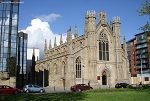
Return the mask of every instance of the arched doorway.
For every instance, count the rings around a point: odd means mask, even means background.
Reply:
[[[110,86],[111,84],[111,80],[110,75],[111,73],[109,69],[107,68],[106,68],[101,72],[102,78],[101,84],[104,86]]]
[[[107,77],[106,72],[105,70],[102,74],[102,85],[107,85]]]

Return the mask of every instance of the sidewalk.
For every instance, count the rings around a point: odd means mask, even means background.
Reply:
[[[66,89],[59,87],[44,87],[46,93],[52,93],[65,92],[71,92],[70,89],[71,88],[64,88]]]

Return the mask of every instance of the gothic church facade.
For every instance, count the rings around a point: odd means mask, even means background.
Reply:
[[[45,69],[49,71],[49,86],[52,87],[59,87],[68,88],[73,85],[81,83],[90,84],[92,87],[97,88],[105,86],[103,87],[114,87],[116,83],[121,82],[129,82],[129,67],[128,63],[126,47],[126,43],[124,40],[123,44],[121,44],[120,33],[120,18],[118,17],[114,17],[110,24],[108,24],[105,12],[100,12],[98,18],[97,22],[96,20],[96,15],[95,11],[87,11],[85,18],[84,34],[82,36],[78,36],[77,30],[73,33],[75,38],[72,38],[71,31],[71,29],[67,31],[67,38],[65,43],[63,43],[61,35],[60,41],[60,45],[57,46],[56,42],[56,38],[55,41],[53,49],[51,46],[51,41],[48,48],[46,41],[45,44],[44,57],[42,60],[38,60],[36,63],[36,68],[35,66],[36,71],[42,71]]]

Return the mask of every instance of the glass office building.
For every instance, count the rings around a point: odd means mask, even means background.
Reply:
[[[27,34],[23,32],[19,32],[17,36],[17,64],[20,68],[19,69],[19,74],[26,74],[26,70],[27,64],[26,66],[27,62],[26,64],[27,58],[27,43],[28,35]]]
[[[26,76],[27,72],[26,74],[27,70],[26,71],[27,66],[27,43],[28,35],[27,34],[23,32],[19,32],[17,35],[17,73],[16,78],[17,82],[16,80],[16,85],[17,87],[21,87],[22,88],[26,82],[27,80],[26,81],[27,78],[27,74]]]
[[[13,72],[13,70],[15,71],[17,63],[17,39],[18,27],[18,23],[19,7],[19,0],[1,0],[0,3],[0,72],[6,72],[10,73],[11,69]],[[13,64],[12,62],[13,59]],[[15,73],[14,74],[15,76]]]

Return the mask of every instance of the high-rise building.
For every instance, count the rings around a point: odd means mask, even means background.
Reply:
[[[0,78],[9,78],[9,76],[15,76],[16,74],[17,54],[16,49],[17,51],[17,39],[18,27],[18,23],[19,7],[19,0],[1,0],[0,5],[0,74]]]
[[[127,42],[127,50],[129,62],[130,71],[131,75],[131,77],[137,77],[137,73],[136,62],[136,39],[134,38],[130,40]]]
[[[19,32],[17,36],[17,45],[18,43],[17,50],[17,55],[18,59],[17,57],[18,61],[17,59],[17,65],[20,66],[19,73],[22,74],[26,74],[26,70],[27,64],[26,66],[27,62],[26,64],[27,58],[27,45],[28,35],[26,33],[20,32]]]
[[[138,83],[137,80],[138,82],[137,78],[138,70],[137,72],[136,59],[136,38],[134,38],[130,40],[127,42],[127,52],[129,61],[129,65],[131,76],[131,83],[134,84]]]
[[[136,54],[137,60],[136,58],[137,63],[136,61],[137,70],[139,71],[138,76],[139,78],[141,75],[141,83],[148,82],[150,82],[150,66],[149,68],[150,64],[150,59],[149,61],[150,54],[149,56],[150,50],[150,43],[148,41],[148,37],[150,36],[150,32],[142,32],[144,33],[140,33],[136,35],[135,36],[137,41],[136,44]]]
[[[149,83],[150,81],[150,40],[149,42],[150,38],[150,32],[144,32],[142,33],[136,34],[134,39],[131,40],[127,42],[127,46],[128,54],[129,61],[131,73],[131,76],[134,78],[132,81],[132,83]],[[133,77],[138,77],[136,78]]]
[[[21,83],[17,82],[18,86],[17,84],[18,87],[23,87],[24,84],[26,80],[26,75],[27,69],[26,71],[27,65],[27,45],[28,35],[26,33],[20,32],[17,34],[17,78],[18,80],[16,81],[21,81]]]

